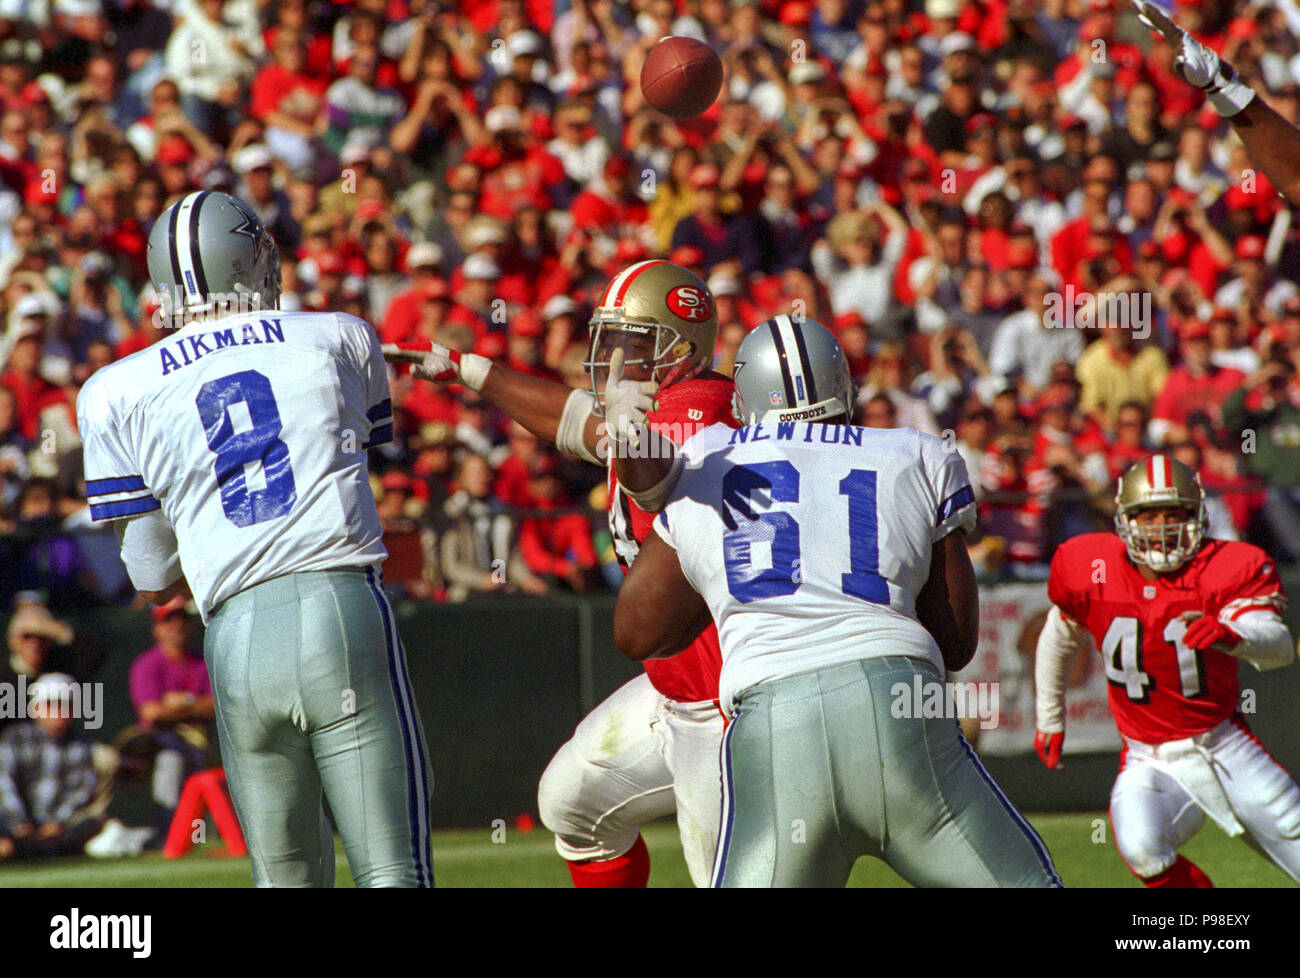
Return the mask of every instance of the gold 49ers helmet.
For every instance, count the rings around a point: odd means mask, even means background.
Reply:
[[[1197,476],[1187,465],[1167,455],[1159,454],[1133,465],[1120,477],[1116,497],[1117,511],[1115,517],[1116,531],[1125,543],[1130,557],[1158,572],[1170,572],[1181,566],[1197,552],[1204,538],[1207,522],[1204,492]],[[1133,518],[1140,510],[1182,506],[1193,514],[1191,518],[1180,522],[1142,526]]]
[[[646,260],[630,266],[615,277],[606,288],[590,322],[591,335],[588,359],[584,363],[591,375],[593,392],[603,412],[603,391],[612,355],[619,348],[624,349],[624,368],[634,379],[641,370],[662,388],[689,378],[710,367],[719,326],[713,296],[703,281],[688,269],[664,260]]]

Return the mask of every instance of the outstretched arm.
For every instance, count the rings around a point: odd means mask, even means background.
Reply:
[[[1240,80],[1232,66],[1171,21],[1163,11],[1149,0],[1132,0],[1142,21],[1162,34],[1177,52],[1176,68],[1186,82],[1205,91],[1210,102],[1231,124],[1252,157],[1282,195],[1292,204],[1300,203],[1300,131],[1260,99],[1255,91]]]
[[[1255,98],[1239,113],[1228,119],[1250,154],[1278,191],[1293,205],[1300,204],[1300,130],[1288,122],[1260,98]]]
[[[595,400],[590,391],[578,390],[521,372],[474,354],[463,354],[434,343],[432,352],[408,350],[390,344],[384,346],[384,356],[390,362],[411,362],[413,377],[441,383],[461,383],[474,390],[542,440],[597,464],[604,462],[599,419],[594,414]]]

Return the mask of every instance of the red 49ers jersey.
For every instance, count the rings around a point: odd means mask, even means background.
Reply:
[[[698,378],[677,383],[663,389],[657,395],[658,409],[648,415],[648,425],[680,444],[703,428],[720,422],[736,428],[737,424],[732,413],[733,382],[719,374],[707,373]],[[691,645],[671,658],[645,660],[645,671],[655,689],[669,699],[684,702],[717,700],[721,658],[716,626],[711,624]],[[654,516],[645,512],[629,499],[616,480],[611,462],[608,471],[609,524],[619,562],[626,571],[639,551],[639,545],[652,530]]]
[[[1146,582],[1128,556],[1124,542],[1114,533],[1095,533],[1074,537],[1057,549],[1050,566],[1049,598],[1068,617],[1082,624],[1091,633],[1102,656],[1109,685],[1109,704],[1121,735],[1150,745],[1184,738],[1209,730],[1236,712],[1239,696],[1238,659],[1212,649],[1197,653],[1180,642],[1188,624],[1177,619],[1185,612],[1197,611],[1229,620],[1250,610],[1282,611],[1285,601],[1275,565],[1267,554],[1251,544],[1207,539],[1196,555],[1177,571]]]

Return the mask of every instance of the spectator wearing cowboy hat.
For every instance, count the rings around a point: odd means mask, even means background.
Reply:
[[[80,665],[73,646],[74,632],[69,623],[55,619],[46,606],[38,600],[27,600],[36,596],[27,593],[17,607],[7,626],[7,657],[0,665],[0,685],[13,690],[19,687],[18,679],[22,676],[28,686],[46,672],[79,672],[79,678],[86,678],[87,671],[76,667]],[[12,721],[12,717],[0,716],[0,728]]]

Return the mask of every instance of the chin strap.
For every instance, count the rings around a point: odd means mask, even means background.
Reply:
[[[658,385],[660,389],[695,378],[707,369],[708,364],[706,360],[699,359],[685,361],[670,368]]]

